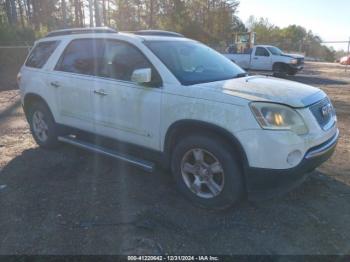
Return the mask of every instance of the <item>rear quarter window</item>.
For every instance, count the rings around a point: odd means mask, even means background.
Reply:
[[[28,57],[26,61],[25,66],[35,68],[41,68],[45,65],[47,61],[58,45],[60,41],[44,41],[46,42],[41,42],[36,45],[35,46]]]

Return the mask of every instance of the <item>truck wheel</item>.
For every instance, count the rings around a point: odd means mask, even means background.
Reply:
[[[39,146],[46,148],[53,148],[58,145],[57,136],[57,129],[56,124],[50,111],[44,103],[35,103],[29,108],[28,117],[30,128],[34,139]]]
[[[289,75],[293,76],[297,74],[298,70],[290,68],[288,71],[288,75]]]
[[[287,70],[286,65],[282,64],[274,64],[273,67],[273,76],[278,77],[285,77],[287,73]]]
[[[243,181],[241,169],[232,152],[227,147],[225,143],[218,139],[214,139],[204,136],[190,136],[180,141],[176,146],[173,152],[172,157],[171,168],[177,185],[180,191],[190,200],[201,207],[213,209],[222,209],[227,208],[238,202],[243,194]]]

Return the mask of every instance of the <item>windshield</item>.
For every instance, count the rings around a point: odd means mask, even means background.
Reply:
[[[282,55],[283,53],[279,48],[275,47],[270,46],[272,47],[267,47],[268,50],[274,55]]]
[[[229,60],[217,52],[205,45],[192,41],[150,41],[145,43],[151,50],[167,67],[183,85],[190,85],[194,84],[224,80],[245,76],[246,75],[245,71]]]

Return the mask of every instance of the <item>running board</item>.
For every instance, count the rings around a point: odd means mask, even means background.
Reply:
[[[96,153],[111,157],[120,160],[124,161],[140,168],[148,172],[153,172],[154,168],[154,163],[150,162],[140,159],[124,154],[120,153],[116,151],[99,146],[91,143],[79,140],[72,136],[59,136],[58,139],[61,142],[76,146],[83,149]]]

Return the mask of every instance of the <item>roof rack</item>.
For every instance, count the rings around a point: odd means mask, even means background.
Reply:
[[[114,29],[106,27],[90,27],[86,28],[74,28],[59,30],[53,31],[47,34],[46,37],[50,37],[67,35],[80,34],[99,33],[118,33],[118,31]]]
[[[185,36],[179,33],[169,31],[159,30],[138,30],[140,31],[135,31],[129,32],[136,35],[140,35],[159,36],[178,37],[183,37]]]

